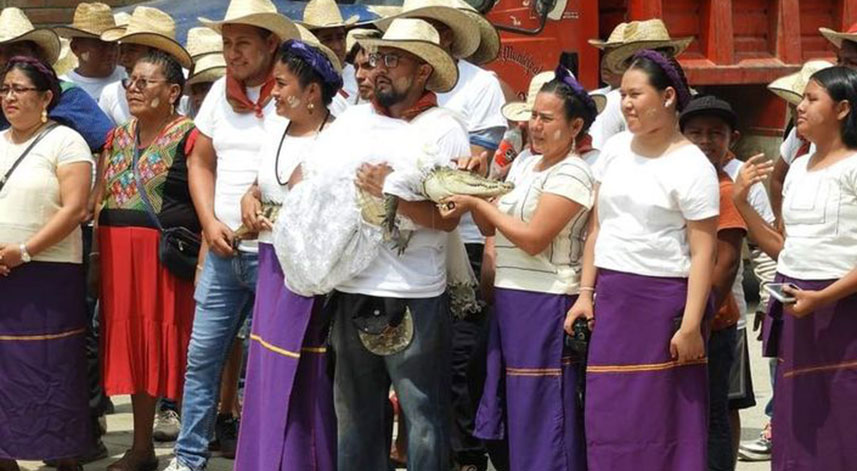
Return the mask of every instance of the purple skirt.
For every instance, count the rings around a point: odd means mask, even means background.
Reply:
[[[676,319],[683,315],[687,291],[687,279],[650,277],[599,269],[596,289],[595,324],[588,357],[585,417],[589,471],[635,470],[640,471],[702,471],[706,469],[708,392],[706,360],[678,365],[672,360],[669,349]]]
[[[336,422],[334,412],[332,384],[327,371],[326,343],[329,321],[322,309],[323,297],[305,297],[297,295],[286,288],[282,271],[272,245],[260,243],[258,277],[244,400],[235,469],[239,471],[336,471]]]
[[[0,459],[37,460],[71,458],[84,453],[90,441],[87,379],[84,342],[87,326],[84,279],[82,265],[67,263],[32,262],[13,269],[8,277],[0,278]]]
[[[514,471],[582,471],[586,469],[586,463],[582,416],[578,403],[576,387],[578,363],[572,361],[564,345],[563,321],[568,310],[575,300],[573,296],[495,288],[495,316],[491,319],[486,384],[477,414],[475,436],[486,439],[501,439],[507,434],[509,443],[510,469]]]
[[[773,471],[849,471],[857,468],[857,295],[851,295],[835,304],[823,307],[802,318],[783,313],[783,305],[772,298],[766,319],[767,345],[775,350],[780,359],[775,384],[773,430]],[[821,290],[835,281],[804,281],[777,275],[775,282],[790,282],[806,290]]]

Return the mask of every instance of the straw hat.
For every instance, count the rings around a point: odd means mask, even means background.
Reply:
[[[819,60],[807,61],[798,72],[776,79],[767,86],[769,90],[792,105],[796,105],[800,103],[803,97],[804,91],[812,75],[818,71],[833,66],[830,62]]]
[[[493,61],[498,56],[501,44],[499,34],[496,28],[481,14],[472,6],[464,0],[449,0],[454,7],[465,12],[469,16],[472,21],[478,25],[480,41],[478,47],[474,53],[464,59],[472,63],[479,65]]]
[[[60,38],[61,44],[61,50],[60,55],[56,62],[53,65],[54,70],[58,76],[62,76],[75,69],[79,64],[77,56],[71,51],[70,40],[66,38]]]
[[[305,27],[299,24],[295,24],[300,34],[300,40],[319,49],[327,58],[331,63],[336,71],[341,75],[342,71],[342,65],[337,55],[329,48],[321,43],[317,37]]]
[[[103,3],[93,2],[95,3],[80,3],[75,10],[72,24],[67,26],[62,26],[54,28],[55,32],[62,37],[71,38],[88,38],[99,39],[101,35],[106,31],[117,26],[110,6]]]
[[[363,37],[380,38],[382,34],[379,30],[375,29],[365,28],[354,28],[349,30],[346,36],[346,51],[351,51],[357,42],[358,38]]]
[[[240,24],[252,26],[270,31],[278,36],[281,42],[291,39],[297,39],[299,34],[292,21],[279,13],[271,0],[231,0],[227,9],[225,17],[222,21],[216,21],[203,18],[197,18],[202,24],[222,34],[221,27],[225,24]]]
[[[197,83],[215,82],[226,74],[226,62],[221,52],[212,52],[195,57],[194,66],[186,82],[188,87]]]
[[[406,51],[420,58],[433,67],[433,71],[426,85],[427,89],[434,92],[442,93],[453,89],[458,80],[458,68],[453,59],[440,45],[439,33],[427,21],[411,18],[399,18],[392,21],[381,39],[358,37],[358,41],[366,50],[373,51],[380,47],[390,47]]]
[[[310,0],[307,4],[303,12],[303,19],[302,23],[307,29],[312,30],[326,28],[344,27],[355,24],[359,20],[359,15],[354,15],[345,20],[342,16],[339,8],[336,4],[334,0]]]
[[[125,27],[130,23],[131,15],[126,12],[118,12],[113,15],[117,27]]]
[[[526,102],[522,101],[514,101],[506,103],[501,109],[501,113],[507,120],[519,122],[528,121],[531,117],[536,97],[544,85],[551,81],[556,77],[554,71],[546,71],[536,75],[531,79],[526,98]],[[596,104],[597,112],[601,113],[606,105],[607,99],[605,95],[598,93],[591,93],[590,96]]]
[[[14,7],[6,7],[0,13],[0,44],[5,44],[26,41],[31,41],[40,47],[44,53],[46,62],[52,64],[56,62],[60,55],[61,49],[61,44],[58,35],[52,30],[44,28],[35,28],[22,10]]]
[[[620,24],[611,34],[607,41],[589,41],[593,45],[606,51],[603,59],[605,68],[616,74],[622,74],[628,67],[627,61],[637,52],[644,49],[666,49],[671,56],[676,56],[685,50],[692,41],[694,37],[671,38],[662,19],[652,19],[643,21],[635,21]]]
[[[416,18],[434,20],[442,23],[451,29],[454,35],[451,54],[456,58],[466,58],[472,56],[480,46],[480,35],[473,33],[479,30],[478,23],[469,15],[455,6],[448,0],[404,0],[401,12],[397,15],[377,20],[376,24],[380,29],[385,30],[389,27],[392,21],[399,18]]]
[[[857,43],[857,22],[849,27],[845,32],[838,32],[828,28],[822,27],[818,29],[820,33],[838,48],[841,48],[843,39]]]
[[[193,62],[190,55],[175,38],[176,26],[172,18],[162,11],[151,7],[139,6],[133,12],[129,24],[125,27],[120,27],[109,29],[102,34],[100,39],[104,41],[143,45],[157,49],[172,55],[184,68],[191,69]]]
[[[186,49],[193,59],[203,55],[211,53],[218,53],[222,54],[223,50],[223,44],[221,35],[212,29],[207,27],[195,27],[188,30],[187,37]]]

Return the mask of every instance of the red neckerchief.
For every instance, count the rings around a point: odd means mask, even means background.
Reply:
[[[234,111],[239,114],[244,114],[253,112],[257,118],[263,118],[263,109],[271,100],[271,94],[275,84],[273,74],[269,74],[265,81],[262,85],[258,101],[254,103],[246,96],[246,89],[244,85],[227,73],[226,76],[226,97],[228,102]]]
[[[420,114],[427,110],[438,106],[436,94],[427,90],[410,109],[405,110],[400,118],[406,121],[410,121]],[[388,109],[378,104],[376,100],[372,100],[372,105],[377,113],[388,117],[392,117]]]
[[[575,151],[578,155],[582,156],[591,151],[595,149],[592,146],[593,140],[590,134],[586,133],[580,138],[578,140],[577,138]]]

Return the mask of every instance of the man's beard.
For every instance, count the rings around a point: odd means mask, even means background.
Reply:
[[[403,91],[397,91],[395,85],[391,79],[390,81],[389,88],[385,90],[381,90],[376,83],[375,92],[375,98],[380,105],[386,108],[404,101],[414,82],[411,77],[406,87],[402,87]]]

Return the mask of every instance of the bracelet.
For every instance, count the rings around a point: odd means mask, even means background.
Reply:
[[[585,291],[594,292],[595,290],[595,288],[593,287],[585,287],[581,286],[583,287],[579,287],[579,291]]]
[[[196,264],[196,268],[198,271],[202,271],[203,270],[203,266],[202,266],[198,264],[197,266]]]

